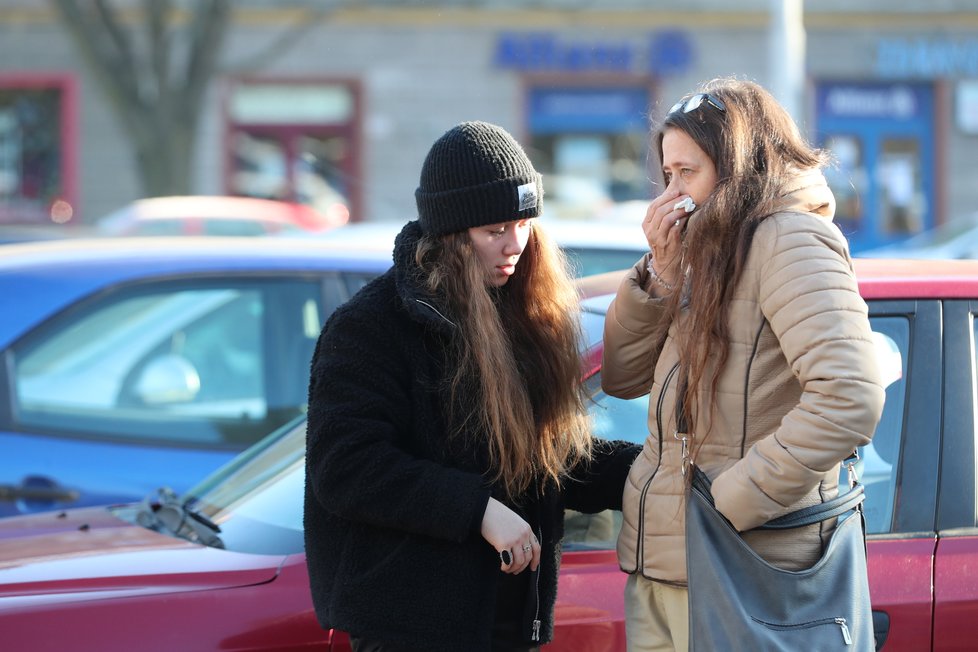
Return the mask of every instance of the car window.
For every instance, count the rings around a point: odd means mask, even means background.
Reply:
[[[165,236],[184,235],[186,232],[186,225],[182,222],[178,220],[149,220],[134,222],[124,232],[129,235],[150,236]]]
[[[574,274],[578,277],[630,268],[643,256],[644,252],[637,248],[633,250],[610,248],[571,246],[564,245],[562,249],[566,256]]]
[[[906,396],[907,360],[910,332],[909,320],[902,317],[873,317],[871,321],[878,360],[886,392],[886,400],[882,416],[871,443],[859,449],[860,458],[855,468],[865,487],[867,497],[864,508],[868,533],[888,533],[891,528],[901,445],[903,437],[903,419]],[[647,435],[648,396],[627,400],[611,397],[600,391],[600,381],[597,377],[589,381],[591,400],[589,411],[595,436],[643,443]],[[565,549],[614,549],[620,523],[620,513],[611,511],[588,515],[568,510],[565,520]],[[840,479],[840,490],[845,490],[848,475],[844,469]]]
[[[589,347],[601,342],[603,338],[604,323],[605,317],[604,311],[593,311],[585,309],[581,313],[581,322],[585,340],[585,345]]]
[[[590,398],[587,405],[594,436],[609,439],[622,439],[635,443],[643,443],[648,435],[648,395],[632,399],[620,399],[605,394],[600,388],[600,373],[587,381],[587,388]],[[612,510],[607,510],[594,514],[586,514],[572,510],[565,510],[565,531],[563,546],[565,550],[614,549],[621,525],[621,512]]]
[[[305,410],[307,369],[324,316],[317,281],[257,280],[230,285],[204,282],[136,287],[102,296],[81,308],[64,313],[14,348],[13,382],[16,420],[24,429],[39,428],[71,436],[207,446],[243,448]]]
[[[870,444],[859,449],[859,459],[856,468],[860,480],[865,486],[866,497],[864,508],[868,533],[873,534],[891,532],[901,449],[904,436],[904,412],[907,388],[910,330],[910,322],[906,317],[872,316],[871,321],[879,366],[885,390],[885,403],[881,418]],[[847,472],[844,467],[840,477],[840,491],[844,491],[848,482]]]
[[[243,219],[203,219],[201,223],[201,230],[203,235],[220,236],[258,236],[280,230],[277,223]]]

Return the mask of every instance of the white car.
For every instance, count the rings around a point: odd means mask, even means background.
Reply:
[[[628,220],[579,220],[548,218],[544,216],[539,219],[550,235],[566,254],[577,276],[586,276],[630,267],[649,250],[641,228],[640,222]],[[349,246],[353,248],[387,251],[392,250],[396,236],[404,225],[400,222],[384,221],[354,223],[313,235],[306,233],[286,233],[284,237],[301,238],[314,237],[318,241],[338,247]]]

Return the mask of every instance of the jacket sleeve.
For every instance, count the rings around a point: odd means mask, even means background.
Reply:
[[[610,305],[605,320],[603,339],[603,353],[601,382],[603,391],[611,396],[627,399],[639,397],[651,391],[655,361],[658,351],[654,351],[653,335],[660,320],[665,318],[664,299],[650,294],[647,268],[648,256],[644,256],[622,280],[615,298]]]
[[[755,246],[761,246],[758,295],[761,309],[802,389],[800,400],[783,418],[777,430],[755,443],[741,460],[714,479],[713,494],[718,508],[741,532],[763,524],[805,496],[856,447],[869,443],[882,412],[884,396],[866,305],[860,295],[844,237],[832,223],[809,214],[787,214],[771,218],[764,236],[755,235]]]
[[[317,345],[311,369],[307,440],[307,482],[318,503],[326,510],[352,521],[460,542],[478,531],[490,494],[480,475],[451,468],[411,454],[403,443],[418,435],[400,431],[413,426],[410,363],[400,347],[405,341],[390,334],[391,320],[340,308],[327,323]]]
[[[564,501],[567,508],[586,513],[595,513],[608,509],[621,510],[625,482],[632,464],[642,448],[640,445],[618,440],[595,439],[592,458],[577,465],[570,473],[564,484]]]

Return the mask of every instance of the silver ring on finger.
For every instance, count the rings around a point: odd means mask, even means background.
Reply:
[[[527,545],[523,545],[522,548],[524,552],[528,552],[532,550],[532,545],[530,544],[525,544]]]

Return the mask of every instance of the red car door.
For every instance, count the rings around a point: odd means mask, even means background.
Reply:
[[[931,649],[933,611],[934,561],[937,537],[935,523],[940,456],[941,410],[942,391],[943,357],[934,353],[942,348],[941,301],[869,301],[870,317],[879,348],[881,372],[886,390],[885,409],[871,444],[861,449],[860,474],[867,496],[864,511],[867,523],[870,585],[878,649],[888,652],[919,652]]]

